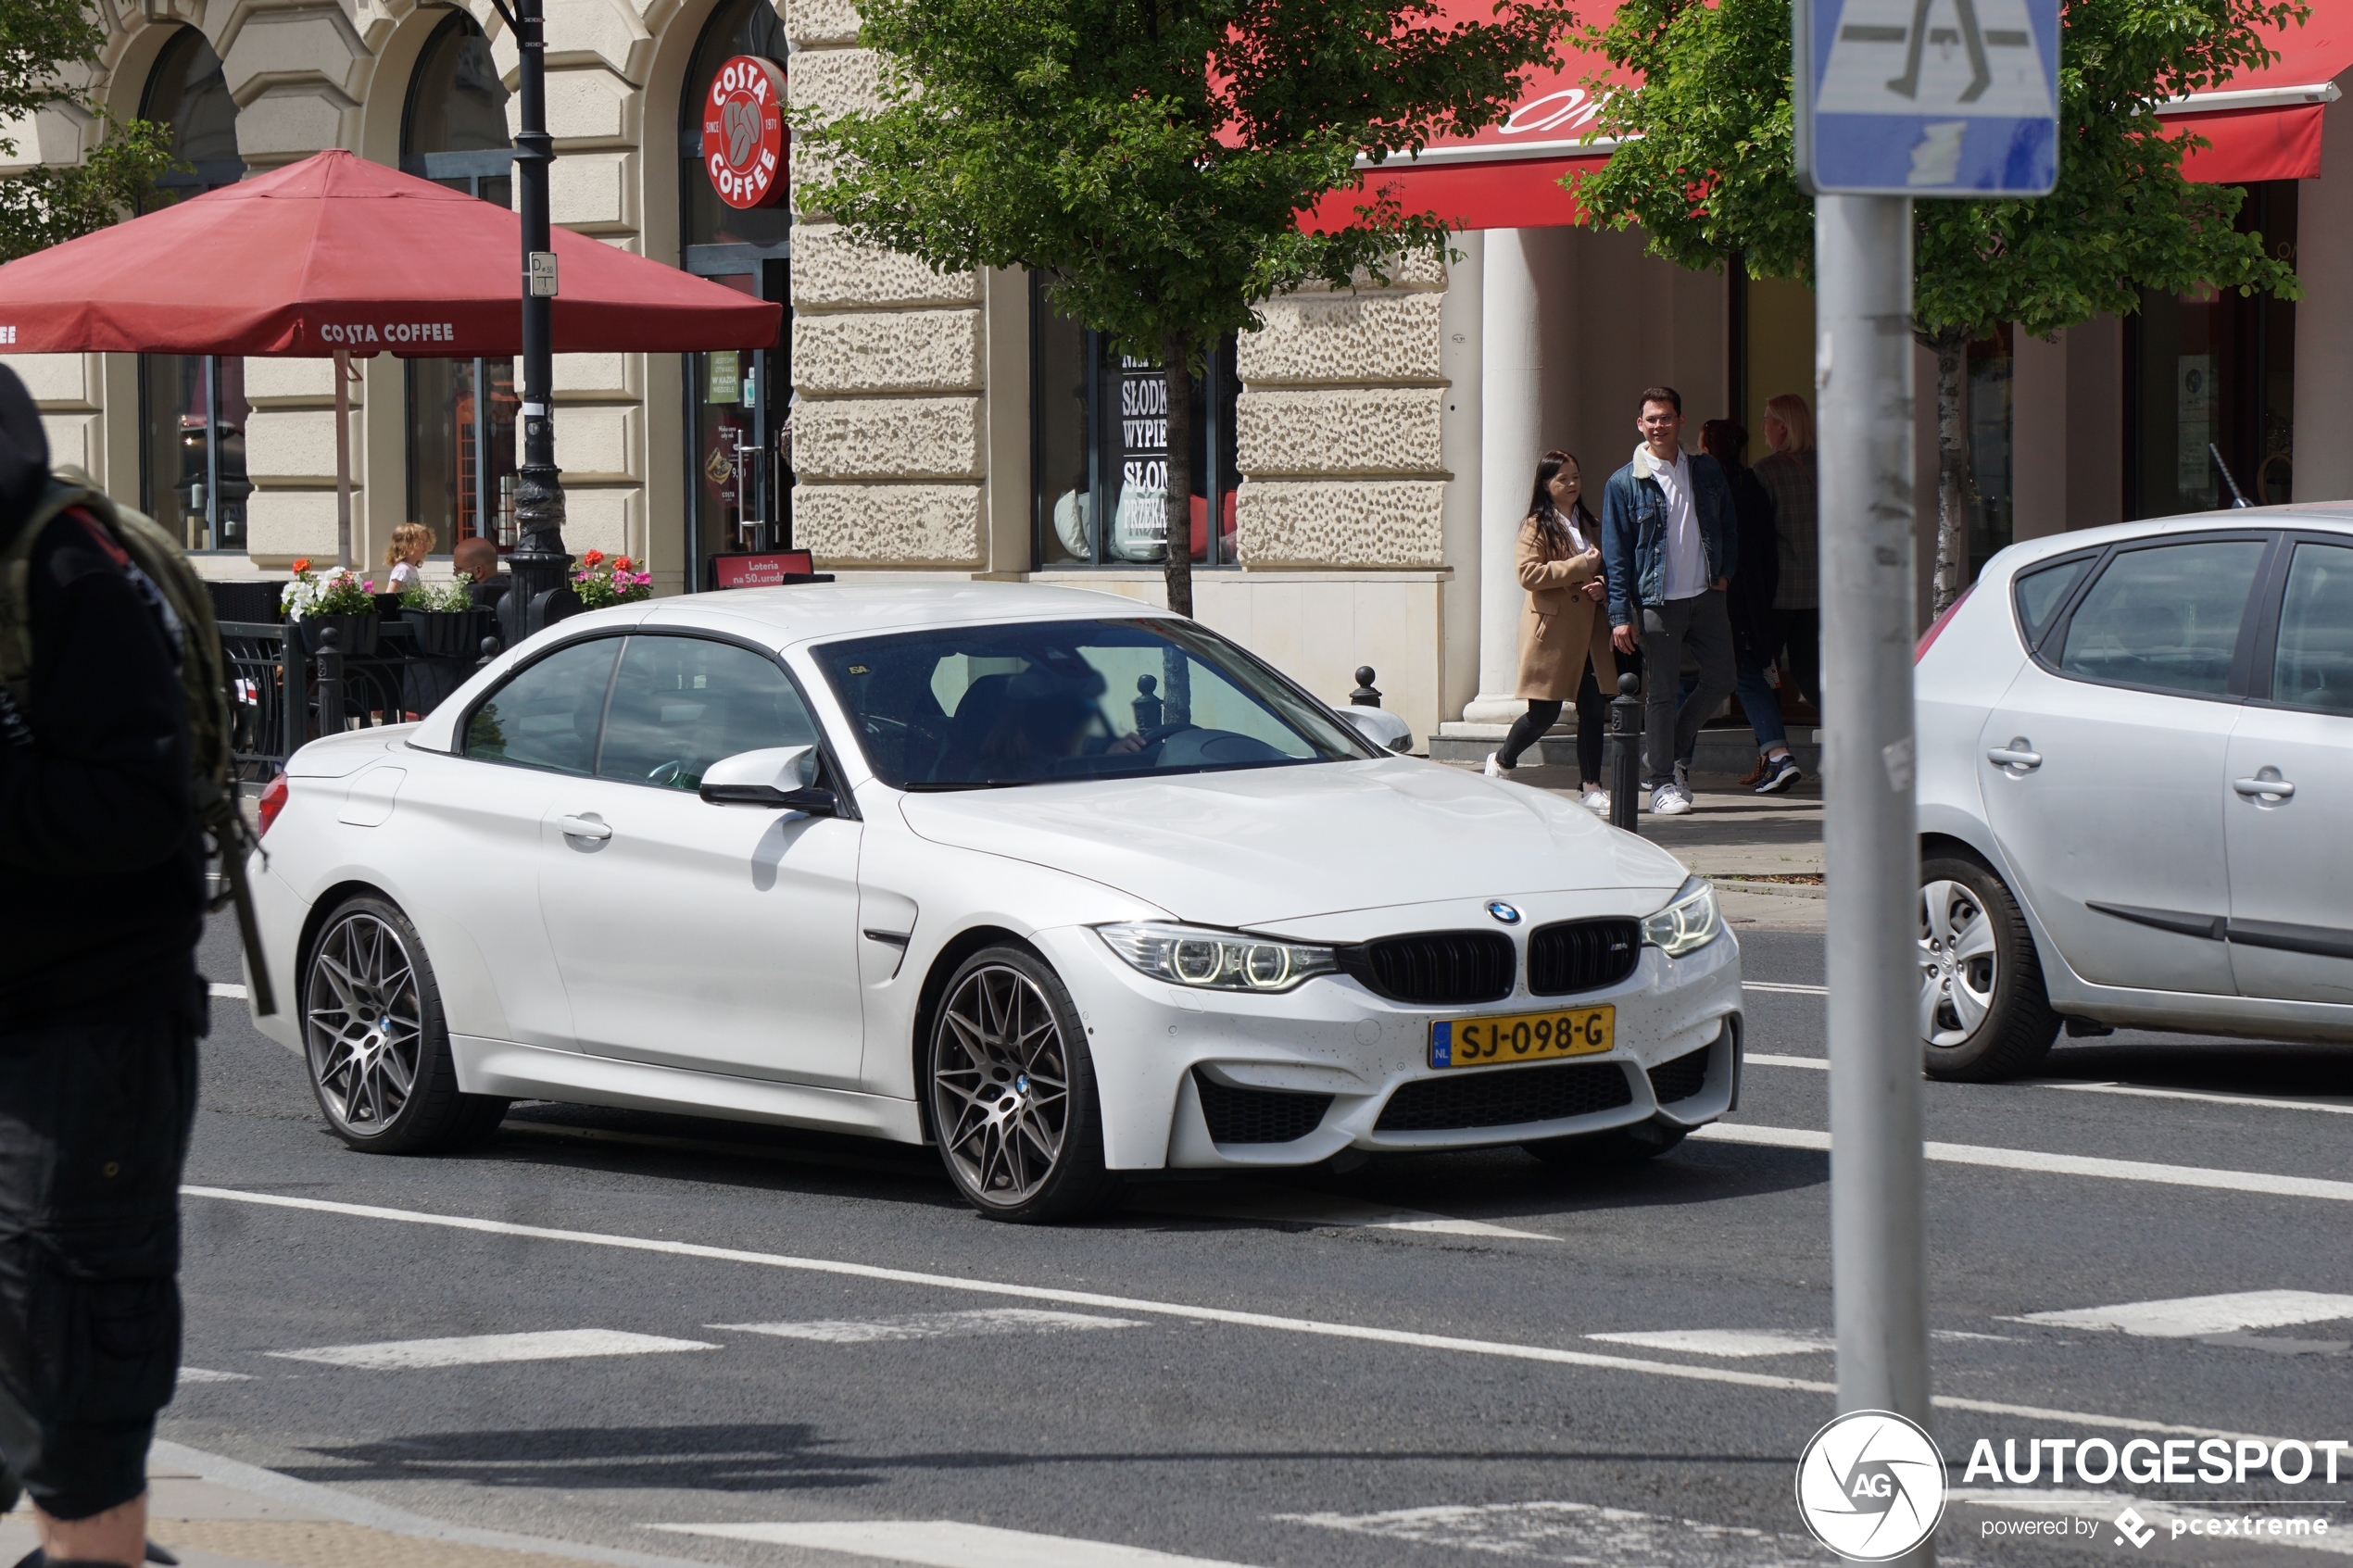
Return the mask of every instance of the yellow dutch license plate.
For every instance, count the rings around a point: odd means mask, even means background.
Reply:
[[[1435,1022],[1430,1028],[1429,1063],[1435,1069],[1478,1067],[1603,1053],[1613,1047],[1615,1008],[1607,1005],[1534,1013]]]

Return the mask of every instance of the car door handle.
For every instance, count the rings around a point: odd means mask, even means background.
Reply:
[[[601,841],[610,839],[613,831],[609,824],[596,818],[577,815],[567,815],[557,818],[557,825],[565,836]]]
[[[2279,800],[2292,798],[2296,792],[2296,784],[2276,776],[2235,779],[2232,787],[2244,797]]]
[[[2039,768],[2043,760],[2040,754],[2028,748],[2029,744],[2025,737],[2014,737],[2008,746],[1989,748],[1987,755],[1989,760],[2002,767],[2027,771]]]

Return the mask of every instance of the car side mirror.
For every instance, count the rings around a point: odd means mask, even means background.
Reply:
[[[699,787],[699,797],[707,803],[792,810],[813,816],[834,816],[839,811],[835,792],[815,785],[820,771],[819,754],[814,746],[803,746],[747,751],[714,761],[703,773]]]
[[[1382,709],[1351,703],[1334,710],[1362,738],[1380,750],[1402,754],[1410,752],[1413,743],[1410,726],[1400,717]]]

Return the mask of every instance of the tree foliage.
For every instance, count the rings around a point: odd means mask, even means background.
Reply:
[[[1380,281],[1400,252],[1441,248],[1448,230],[1433,213],[1409,212],[1355,168],[1358,156],[1417,151],[1437,134],[1467,134],[1508,114],[1524,68],[1547,59],[1572,19],[1563,0],[1500,0],[1493,22],[1447,23],[1435,0],[870,0],[861,39],[884,57],[883,107],[802,127],[800,155],[820,166],[800,194],[803,206],[837,216],[857,239],[918,257],[940,270],[1023,266],[1043,274],[1051,303],[1126,353],[1167,365],[1173,425],[1186,423],[1190,377],[1223,334],[1259,326],[1261,301],[1314,282],[1342,287],[1360,272]],[[1187,431],[1170,430],[1170,538],[1185,538]],[[1352,220],[1311,233],[1298,217],[1333,191],[1357,194]],[[1171,605],[1189,610],[1189,581],[1182,545],[1168,553]]]
[[[1914,330],[1940,357],[1940,427],[1947,426],[1940,511],[1939,605],[1958,590],[1957,504],[1961,470],[1959,383],[1967,344],[2012,322],[2034,336],[2138,307],[2142,288],[2177,294],[2209,287],[2298,296],[2292,262],[2268,253],[2262,236],[2234,229],[2242,191],[2184,180],[2181,160],[2191,144],[2153,112],[2165,101],[2217,85],[2272,58],[2259,31],[2301,21],[2308,9],[2288,0],[2067,0],[2062,14],[2057,187],[2040,200],[1922,200],[1915,205]],[[1612,97],[1592,128],[1597,134],[1632,137],[1577,189],[1590,222],[1644,230],[1652,252],[1688,268],[1719,268],[1738,255],[1750,275],[1813,281],[1813,202],[1797,187],[1793,163],[1790,0],[1625,0],[1608,24],[1585,30],[1585,41],[1640,74],[1642,89]]]
[[[142,120],[120,121],[70,85],[65,73],[72,66],[94,61],[106,37],[81,0],[6,0],[0,6],[0,124],[64,102],[97,118],[108,127],[106,140],[79,165],[40,165],[0,181],[0,263],[86,233],[116,220],[151,193],[155,178],[172,165],[170,129]],[[0,160],[19,156],[15,140],[0,136]]]

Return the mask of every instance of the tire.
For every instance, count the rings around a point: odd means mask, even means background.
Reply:
[[[2007,889],[1991,869],[1972,859],[1940,858],[1922,862],[1919,938],[1921,986],[1919,1018],[1927,1073],[1935,1079],[1994,1083],[2032,1072],[2048,1053],[2062,1022],[2049,1004],[2036,948],[2021,911]]]
[[[315,1097],[333,1131],[354,1150],[387,1154],[424,1153],[482,1142],[495,1132],[509,1104],[504,1098],[459,1093],[435,977],[420,935],[401,909],[382,897],[362,894],[335,908],[305,959],[299,996],[304,1052]]]
[[[1594,1172],[1621,1167],[1658,1157],[1677,1148],[1688,1135],[1688,1129],[1651,1122],[1603,1132],[1535,1141],[1521,1145],[1524,1150],[1536,1158],[1561,1169]]]
[[[959,966],[941,994],[925,1045],[924,1083],[934,1136],[951,1179],[966,1200],[986,1218],[1019,1223],[1055,1223],[1102,1211],[1117,1201],[1120,1180],[1105,1167],[1100,1101],[1082,1023],[1058,975],[1030,950],[1002,945],[978,951]]]

